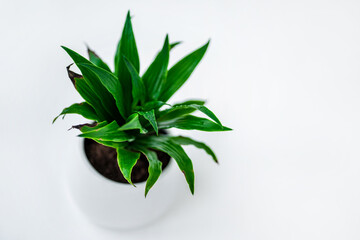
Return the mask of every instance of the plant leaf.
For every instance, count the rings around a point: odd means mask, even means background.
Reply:
[[[107,64],[92,50],[87,46],[88,56],[89,54],[89,59],[92,63],[101,68],[107,71],[111,72],[111,70]]]
[[[206,43],[206,44],[185,57],[173,66],[168,72],[166,80],[160,96],[159,100],[167,102],[170,97],[184,84],[199,63],[203,57],[207,49],[209,42]]]
[[[138,146],[142,146],[148,148],[150,148],[164,152],[171,156],[177,163],[180,169],[184,174],[187,182],[189,186],[191,193],[194,194],[194,172],[192,163],[190,159],[181,146],[172,142],[169,137],[161,136],[150,136],[150,137],[139,139],[137,139],[136,144]]]
[[[85,80],[92,91],[98,98],[100,100],[98,105],[101,105],[103,109],[107,112],[106,116],[112,116],[107,118],[108,120],[113,119],[121,118],[119,112],[116,107],[116,104],[114,98],[106,88],[97,75],[88,69],[83,67],[85,65],[97,67],[94,64],[74,51],[66,47],[62,47],[69,55],[80,69]],[[69,69],[67,67],[70,79]],[[106,72],[108,71],[103,70]]]
[[[143,148],[139,147],[137,150],[143,153],[146,157],[149,163],[148,171],[149,175],[146,183],[145,192],[145,197],[146,197],[149,191],[153,186],[154,185],[161,174],[162,170],[162,163],[158,158],[156,152]]]
[[[164,121],[171,120],[177,118],[182,117],[189,114],[194,112],[198,109],[190,107],[181,107],[179,104],[178,106],[174,106],[168,109],[159,112],[158,117],[158,121]]]
[[[201,111],[203,113],[220,125],[222,125],[220,121],[211,110],[210,110],[206,107],[202,105],[195,104],[191,104],[187,105],[186,103],[181,105],[179,104],[173,106],[173,107],[160,112],[158,117],[158,121],[164,121],[184,116],[189,114],[197,110]]]
[[[162,120],[158,119],[158,125],[159,129],[176,128],[186,130],[191,130],[210,131],[208,132],[217,131],[228,131],[232,129],[220,125],[214,122],[207,119],[194,116],[190,115],[187,115],[182,117],[173,119],[166,120]]]
[[[153,109],[156,111],[157,110],[163,106],[164,105],[172,106],[164,102],[160,101],[151,101],[146,103],[142,106],[137,106],[136,105],[135,110],[145,111],[149,111]]]
[[[134,137],[120,130],[118,130],[119,128],[118,124],[114,121],[100,128],[98,128],[93,131],[86,132],[79,135],[79,137],[89,138],[91,139],[103,141],[112,141],[117,142],[130,141],[134,140]]]
[[[206,115],[210,118],[217,123],[222,126],[221,122],[220,121],[213,112],[203,105],[191,104],[192,105],[187,105],[189,106],[195,108],[200,111]],[[182,105],[185,106],[186,106],[186,105]]]
[[[123,99],[123,89],[121,84],[115,76],[111,73],[94,65],[90,64],[83,63],[79,64],[79,68],[86,69],[94,73],[105,87],[112,95],[115,100],[117,108],[123,118],[126,119],[127,117],[126,111],[124,107],[125,103],[126,105],[125,99]]]
[[[124,55],[124,61],[131,76],[132,86],[133,108],[134,107],[138,104],[139,100],[141,102],[141,106],[145,101],[146,93],[144,85],[139,75],[137,70],[135,68],[129,61]]]
[[[204,105],[206,101],[204,100],[189,100],[179,103],[177,103],[172,106],[176,107],[174,106],[185,105],[192,105],[190,104]]]
[[[108,125],[108,123],[107,121],[103,121],[103,122],[91,124],[84,124],[72,127],[80,129],[81,132],[84,133],[90,132],[101,128],[107,125]],[[121,147],[123,148],[127,146],[128,144],[127,142],[123,142],[105,141],[97,139],[92,139],[95,141],[103,145],[110,147],[116,148]],[[115,123],[114,125],[116,126]]]
[[[84,100],[92,106],[98,116],[100,121],[106,120],[110,118],[108,114],[104,109],[102,106],[101,101],[98,97],[93,91],[88,84],[85,79],[81,78],[76,78],[74,79],[75,83],[75,87],[78,92]]]
[[[210,110],[206,107],[202,105],[193,104],[187,105],[183,104],[185,105],[177,105],[165,111],[161,114],[160,115],[158,120],[161,121],[179,117],[193,112],[196,110],[200,111],[206,115],[214,121],[220,125],[222,125],[220,121],[211,110]]]
[[[76,73],[70,70],[70,66],[74,64],[70,64],[70,65],[66,67],[68,74],[68,75],[72,82],[75,88],[82,98],[92,106],[99,117],[101,121],[106,119],[110,117],[109,116],[108,114],[103,108],[100,100],[94,92],[90,87],[86,80],[84,79],[82,75]]]
[[[123,148],[118,148],[116,149],[117,153],[117,158],[119,167],[124,177],[131,185],[136,186],[132,183],[131,178],[131,173],[133,168],[140,156],[140,153],[127,150]]]
[[[182,43],[181,41],[176,41],[178,42],[171,43],[170,46],[170,50],[171,50],[178,45]]]
[[[70,67],[74,64],[72,63],[66,67],[68,75],[68,76],[75,87],[75,78],[83,78],[83,76],[74,72],[70,70]]]
[[[169,53],[170,49],[169,44],[169,40],[168,35],[167,35],[162,49],[155,59],[148,68],[147,70],[142,77],[147,92],[147,96],[149,100],[158,100],[158,98],[161,92],[161,89],[165,81],[167,72],[167,69],[169,61]]]
[[[82,125],[73,126],[73,128],[77,128],[78,129],[83,133],[90,132],[103,127],[109,124],[107,121],[105,121],[101,122],[92,124],[80,124]]]
[[[54,117],[53,124],[57,119],[57,118],[64,114],[63,118],[67,114],[78,114],[88,119],[93,120],[99,121],[99,118],[96,113],[92,106],[85,102],[81,102],[83,103],[76,103],[64,109],[63,110],[55,119]]]
[[[171,140],[177,144],[182,145],[192,145],[200,149],[206,150],[204,151],[211,156],[216,163],[218,163],[218,162],[217,158],[215,154],[210,147],[205,144],[206,143],[196,141],[190,138],[181,136],[177,136],[179,137],[172,137]]]
[[[119,128],[118,130],[125,131],[123,130],[128,130],[139,129],[140,131],[140,133],[147,133],[147,130],[144,128],[142,126],[139,119],[139,114],[137,113],[135,113],[130,116],[129,117],[126,123]]]
[[[158,126],[156,121],[154,109],[153,109],[149,111],[139,111],[137,112],[147,120],[149,121],[149,122],[152,126],[158,136]]]
[[[86,63],[91,62],[84,57],[72,50],[64,46],[61,46],[61,48],[63,48],[73,60],[76,63],[74,64],[82,63]]]
[[[124,61],[123,56],[125,56],[133,65],[137,72],[139,72],[140,66],[138,53],[135,39],[131,23],[130,10],[127,15],[126,19],[121,38],[118,44],[116,53],[115,58],[115,74],[121,83],[122,83],[124,96],[123,97],[125,103],[130,103],[125,106],[126,113],[129,113],[130,111],[132,99],[132,90],[131,77],[129,72]]]
[[[176,118],[189,114],[197,110],[197,108],[191,107],[179,107],[179,106],[196,104],[197,105],[204,105],[205,103],[205,101],[201,100],[189,100],[184,102],[175,104],[170,108],[164,110],[160,112],[159,111],[158,118],[160,118],[169,119]]]
[[[109,141],[93,140],[95,141],[102,145],[114,148],[123,148],[127,147],[128,143],[129,142],[117,142]]]
[[[114,148],[123,148],[127,147],[128,143],[129,142],[117,142],[109,141],[93,140],[95,141],[102,145]]]

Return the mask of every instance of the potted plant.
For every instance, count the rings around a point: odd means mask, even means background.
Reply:
[[[89,60],[67,47],[61,47],[67,52],[81,72],[81,75],[70,70],[71,64],[67,68],[68,75],[77,91],[85,101],[81,103],[76,103],[64,109],[54,120],[67,114],[79,114],[92,122],[71,127],[81,131],[81,161],[76,160],[70,175],[70,185],[71,193],[81,210],[94,222],[104,226],[116,228],[130,228],[148,223],[163,213],[173,200],[176,192],[175,180],[172,179],[171,172],[177,166],[182,172],[192,194],[194,194],[194,174],[192,162],[181,145],[191,145],[204,150],[217,162],[216,154],[205,144],[185,136],[171,136],[166,129],[175,128],[187,130],[214,131],[227,131],[232,129],[223,126],[214,113],[204,106],[204,100],[190,100],[172,105],[168,104],[168,100],[187,80],[206,52],[209,42],[185,57],[169,69],[168,65],[170,50],[180,43],[170,43],[167,35],[160,51],[142,76],[139,75],[139,58],[131,22],[130,12],[128,12],[122,35],[116,50],[114,71],[94,52],[88,48]],[[145,187],[145,198],[159,178],[158,184],[145,200],[142,190],[131,188],[136,184]],[[190,115],[198,110],[208,118]]]

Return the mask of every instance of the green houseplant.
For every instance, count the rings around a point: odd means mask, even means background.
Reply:
[[[70,70],[71,65],[67,67],[68,74],[75,88],[85,101],[81,103],[76,103],[66,108],[55,118],[54,123],[59,116],[69,114],[78,114],[94,122],[73,126],[81,131],[80,137],[92,140],[102,145],[116,149],[118,166],[123,176],[129,183],[133,184],[131,176],[133,168],[142,154],[147,157],[148,165],[148,177],[146,181],[145,197],[162,172],[162,163],[158,158],[156,151],[165,153],[173,158],[184,175],[192,194],[194,193],[194,174],[192,162],[181,145],[191,145],[204,150],[217,162],[214,152],[205,144],[187,137],[165,134],[166,129],[175,128],[187,130],[214,131],[227,131],[232,129],[223,126],[214,113],[204,106],[204,101],[196,100],[191,100],[172,105],[168,104],[168,100],[185,82],[194,70],[206,52],[209,42],[185,57],[169,69],[169,52],[180,42],[170,43],[167,35],[162,48],[144,74],[139,74],[140,67],[139,58],[131,21],[130,13],[128,12],[122,35],[116,50],[114,71],[97,55],[88,48],[89,60],[67,47],[62,47],[70,56],[81,72],[81,75]],[[196,111],[200,111],[206,118],[191,115]]]

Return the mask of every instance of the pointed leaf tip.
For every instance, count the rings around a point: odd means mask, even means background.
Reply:
[[[159,100],[166,102],[188,79],[205,54],[209,44],[209,40],[207,43],[186,56],[178,62],[168,71],[166,80],[162,89]]]
[[[87,46],[87,51],[90,62],[91,62],[97,66],[107,71],[111,72],[111,70],[107,64],[96,54],[94,50],[92,50],[85,42],[86,48]]]
[[[118,165],[124,177],[129,183],[135,187],[137,187],[132,183],[131,178],[131,173],[133,168],[140,156],[140,153],[136,152],[134,152],[121,148],[117,148],[116,151],[117,151],[117,155]]]
[[[75,63],[72,63],[66,67],[68,75],[68,76],[75,87],[76,87],[75,84],[75,78],[79,78],[79,79],[83,78],[83,76],[74,72],[70,70],[70,67]]]
[[[177,46],[178,45],[182,43],[182,41],[176,41],[178,42],[174,42],[170,44],[170,50]]]
[[[234,129],[228,128],[230,127],[223,126],[223,130],[226,131],[232,131]]]

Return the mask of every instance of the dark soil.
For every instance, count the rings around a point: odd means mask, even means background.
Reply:
[[[113,148],[102,145],[90,139],[85,139],[84,144],[84,148],[87,158],[91,164],[100,174],[109,179],[117,182],[124,183],[128,183],[122,174],[117,163],[117,154],[115,149]],[[132,171],[131,178],[133,183],[137,183],[146,181],[148,177],[148,169],[149,165],[148,161],[142,153],[139,159],[134,167]],[[162,169],[164,169],[168,164],[170,160],[170,156],[160,151],[156,151],[158,158],[162,163]]]

